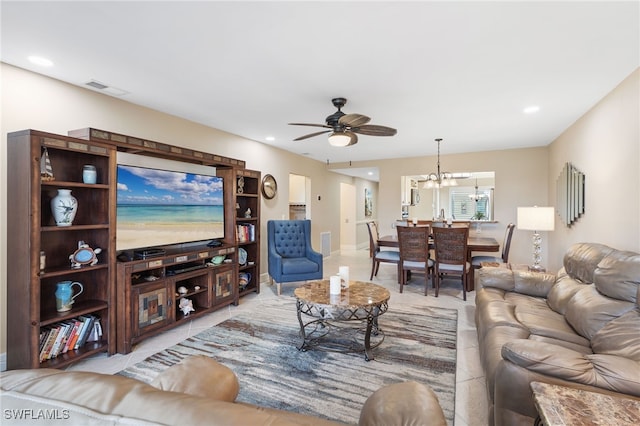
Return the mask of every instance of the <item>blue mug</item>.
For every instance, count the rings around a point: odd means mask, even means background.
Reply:
[[[80,282],[65,281],[57,283],[57,288],[55,292],[56,300],[56,308],[58,312],[65,312],[71,310],[71,309],[76,297],[80,295],[83,291],[83,286]],[[73,289],[74,284],[80,288],[79,292],[74,294]]]

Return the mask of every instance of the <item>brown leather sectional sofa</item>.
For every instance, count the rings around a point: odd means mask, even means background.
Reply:
[[[531,381],[551,383],[640,399],[640,254],[618,250],[596,243],[580,243],[573,246],[565,253],[563,267],[557,275],[537,273],[501,267],[484,267],[478,270],[475,319],[477,327],[481,361],[485,372],[489,403],[488,425],[532,425],[537,415],[530,386]]]
[[[12,370],[0,374],[0,406],[2,410],[2,425],[116,425],[223,425],[227,426],[266,425],[272,426],[287,425],[321,425],[325,426],[341,424],[308,415],[234,402],[239,391],[239,383],[234,373],[228,368],[208,357],[192,356],[162,372],[149,385],[127,377],[88,372],[66,371],[49,369]],[[434,392],[428,386],[409,381],[385,386],[372,394],[363,405],[358,424],[362,426],[423,425],[446,426],[446,420]]]

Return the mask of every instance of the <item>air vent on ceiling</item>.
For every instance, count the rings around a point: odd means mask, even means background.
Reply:
[[[117,88],[106,85],[98,81],[94,80],[90,80],[89,82],[85,83],[88,86],[114,96],[121,96],[127,94],[128,92]]]
[[[90,81],[85,84],[96,89],[102,90],[106,89],[108,86],[98,82],[94,80]]]

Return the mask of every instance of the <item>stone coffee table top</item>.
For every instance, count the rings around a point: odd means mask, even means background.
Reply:
[[[361,307],[371,305],[379,305],[389,299],[390,295],[389,291],[385,288],[376,284],[359,281],[350,281],[349,288],[343,288],[339,295],[330,295],[330,289],[329,280],[323,280],[321,281],[312,281],[296,289],[294,293],[297,299],[310,303],[322,305],[329,305],[345,309]]]

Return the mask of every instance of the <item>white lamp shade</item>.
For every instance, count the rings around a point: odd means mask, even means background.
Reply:
[[[330,145],[338,147],[343,147],[349,145],[351,141],[351,137],[345,133],[343,132],[334,132],[330,134],[328,138]]]
[[[517,207],[517,229],[539,231],[554,231],[554,207],[535,207]]]

